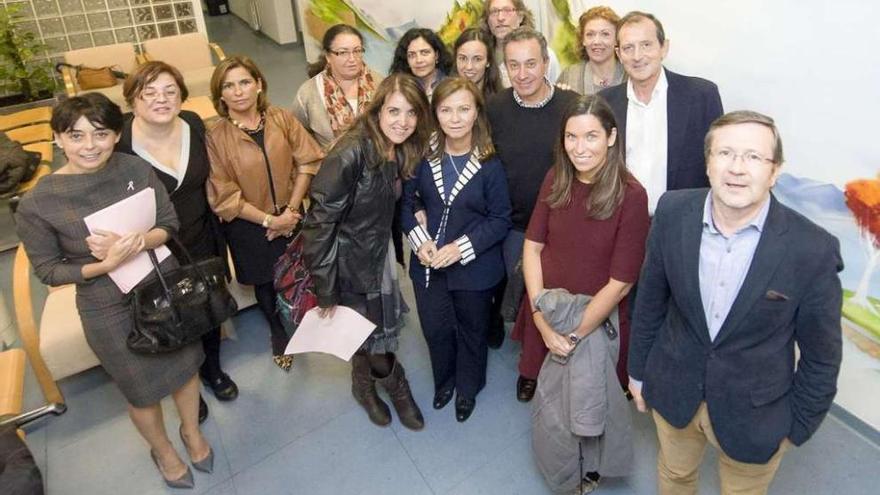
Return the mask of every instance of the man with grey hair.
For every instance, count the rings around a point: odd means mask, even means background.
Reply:
[[[707,442],[717,450],[722,494],[765,495],[787,449],[805,443],[819,427],[833,401],[841,359],[841,285],[837,274],[843,267],[837,238],[776,200],[771,193],[783,163],[782,144],[773,119],[755,112],[741,111],[728,113],[712,123],[703,145],[710,188],[669,191],[661,197],[653,219],[632,322],[628,366],[631,393],[640,412],[652,408],[658,436],[658,492],[662,495],[694,495],[697,491],[699,470]]]
[[[503,60],[503,40],[510,32],[520,27],[536,29],[533,13],[527,8],[522,0],[485,0],[480,23],[481,28],[490,32],[495,38],[495,55],[494,59],[498,61]],[[562,70],[557,55],[549,48],[548,53],[548,63],[547,76],[554,84]],[[503,87],[508,89],[511,85],[510,76],[504,64],[500,64],[499,73]]]
[[[492,128],[493,141],[507,174],[513,212],[512,217],[513,227],[503,245],[505,262],[509,278],[521,258],[526,229],[542,183],[553,162],[553,154],[560,131],[562,113],[579,96],[572,91],[554,87],[547,78],[549,58],[546,40],[541,34],[529,28],[517,28],[506,35],[503,47],[505,65],[510,75],[511,87],[496,94],[488,101],[487,112]],[[526,403],[533,398],[538,370],[520,361],[520,377],[517,383],[517,398]],[[516,325],[513,337],[518,338]]]

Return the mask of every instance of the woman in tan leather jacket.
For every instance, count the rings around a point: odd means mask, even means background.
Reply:
[[[207,144],[211,167],[208,185],[208,199],[214,212],[221,218],[224,232],[230,247],[237,280],[241,283],[254,286],[258,306],[269,323],[274,364],[288,372],[292,365],[292,355],[284,355],[288,337],[276,311],[272,267],[287,245],[302,217],[302,202],[313,176],[317,173],[323,153],[320,147],[296,119],[286,110],[269,105],[266,95],[267,85],[262,73],[248,57],[234,56],[224,60],[216,67],[211,80],[213,106],[222,117],[207,133]]]

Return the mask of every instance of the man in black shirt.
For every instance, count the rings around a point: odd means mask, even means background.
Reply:
[[[488,101],[487,112],[492,128],[493,141],[507,173],[512,209],[513,228],[504,242],[504,254],[508,277],[512,273],[521,258],[526,229],[543,180],[554,161],[554,151],[559,137],[562,115],[566,107],[578,97],[577,93],[555,87],[546,77],[549,61],[547,43],[543,35],[529,28],[518,28],[508,34],[503,40],[504,60],[512,84],[511,88],[499,92]],[[537,381],[520,376],[517,385],[517,396],[520,401],[528,402],[534,394]]]

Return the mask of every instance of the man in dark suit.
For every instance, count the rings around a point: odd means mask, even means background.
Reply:
[[[704,144],[710,188],[667,192],[661,199],[653,221],[632,324],[628,368],[631,391],[639,411],[651,406],[659,438],[658,473],[659,494],[695,494],[699,467],[707,441],[718,449],[722,493],[765,494],[787,447],[804,443],[816,430],[833,402],[841,357],[841,286],[837,274],[843,267],[837,239],[801,215],[779,203],[770,193],[783,163],[781,140],[772,118],[753,112],[743,111],[726,114],[712,124]],[[795,343],[801,353],[795,362]]]
[[[664,191],[707,186],[702,153],[702,143],[710,124],[723,113],[721,99],[716,85],[708,80],[676,74],[664,68],[662,63],[668,53],[669,45],[662,24],[651,14],[635,11],[629,13],[619,21],[617,35],[617,53],[628,77],[627,82],[600,92],[612,107],[619,126],[618,135],[624,138],[627,167],[647,190],[649,199],[649,213],[653,215],[659,197]]]

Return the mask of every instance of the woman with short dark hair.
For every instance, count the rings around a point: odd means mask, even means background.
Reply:
[[[192,473],[179,457],[166,435],[160,401],[170,394],[173,398],[181,421],[180,434],[194,467],[207,473],[213,469],[213,453],[198,424],[198,370],[204,358],[200,343],[193,343],[172,352],[152,355],[136,354],[127,348],[126,338],[134,326],[130,299],[107,275],[145,250],[160,247],[178,230],[178,221],[164,186],[144,161],[137,157],[113,152],[124,123],[121,109],[101,93],[87,93],[59,103],[53,111],[51,126],[57,143],[65,153],[66,163],[52,174],[43,178],[22,199],[16,215],[17,230],[36,274],[44,284],[56,286],[74,283],[77,287],[77,308],[88,343],[127,400],[130,418],[149,445],[152,458],[168,486],[182,488],[193,487]],[[147,232],[129,232],[89,231],[83,218],[149,188],[153,190],[155,203],[154,227]],[[176,267],[175,257],[170,256],[161,262],[162,270]]]

